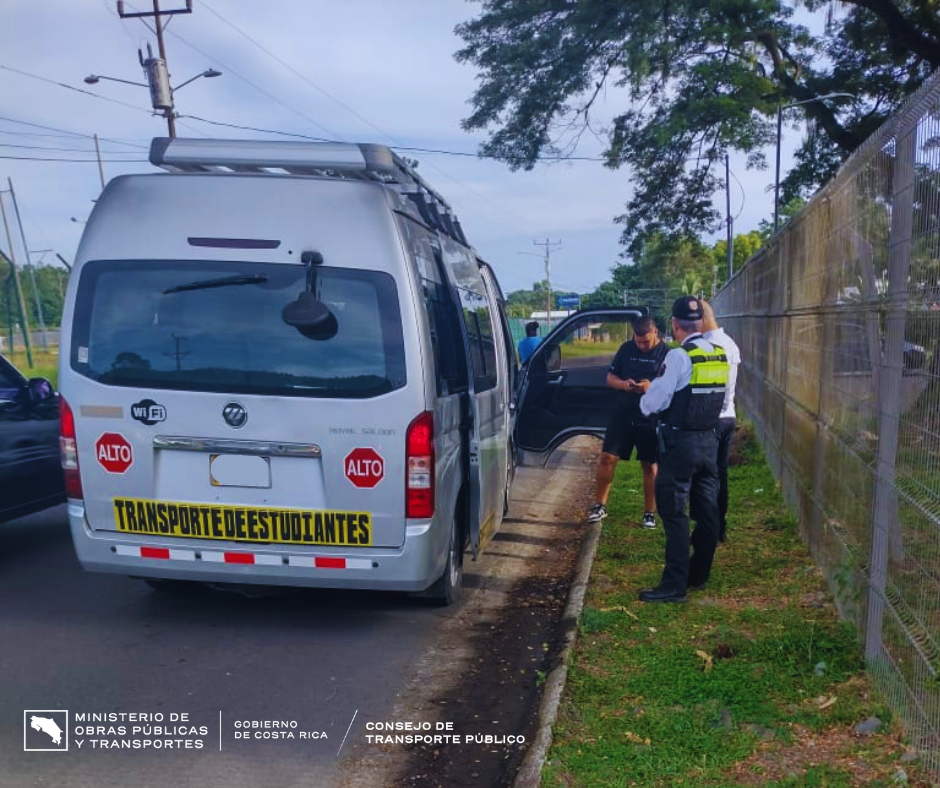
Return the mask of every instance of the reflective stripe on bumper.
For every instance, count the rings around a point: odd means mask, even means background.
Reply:
[[[369,559],[351,558],[340,556],[306,556],[230,551],[191,550],[148,546],[124,545],[114,545],[113,551],[118,555],[139,558],[173,561],[204,561],[212,563],[301,567],[315,569],[373,569],[373,561]]]

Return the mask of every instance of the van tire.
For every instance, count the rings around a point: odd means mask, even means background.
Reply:
[[[446,564],[440,578],[426,591],[422,595],[429,599],[433,604],[441,606],[449,606],[459,601],[462,595],[463,575],[463,556],[464,552],[463,535],[459,520],[455,517],[450,530],[450,538]]]

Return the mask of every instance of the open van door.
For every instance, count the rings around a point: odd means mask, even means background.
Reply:
[[[515,425],[515,444],[518,464],[544,466],[553,449],[576,434],[603,437],[611,414],[616,405],[616,392],[607,386],[606,380],[610,363],[620,346],[632,336],[632,320],[649,312],[644,306],[579,311],[565,319],[555,327],[535,350],[522,370]]]

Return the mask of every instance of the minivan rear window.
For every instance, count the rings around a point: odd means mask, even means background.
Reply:
[[[77,294],[70,364],[74,371],[105,384],[163,389],[316,397],[367,398],[390,392],[406,385],[405,355],[398,295],[394,279],[385,272],[315,266],[315,293],[337,320],[332,331],[310,338],[282,320],[282,310],[306,290],[306,268],[300,264],[194,261],[92,261],[83,268]]]

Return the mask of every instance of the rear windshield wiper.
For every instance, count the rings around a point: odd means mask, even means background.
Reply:
[[[261,274],[255,275],[237,275],[206,280],[202,280],[172,287],[163,291],[163,294],[169,294],[186,291],[231,286],[254,284],[268,281],[268,276]]]

